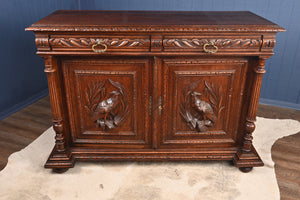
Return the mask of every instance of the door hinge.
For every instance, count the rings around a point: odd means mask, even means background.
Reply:
[[[152,96],[150,96],[149,99],[149,115],[152,115]]]
[[[161,96],[159,96],[159,100],[158,105],[159,103],[158,107],[159,111],[159,115],[161,115],[162,107],[162,100]]]

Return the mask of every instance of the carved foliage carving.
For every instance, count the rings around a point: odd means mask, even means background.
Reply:
[[[49,42],[51,46],[64,47],[87,47],[91,46],[99,41],[111,47],[124,47],[128,48],[133,47],[148,47],[150,42],[150,40],[146,39],[120,39],[116,38],[110,39],[106,39],[86,38],[50,38]]]
[[[96,125],[97,127],[105,129],[112,129],[120,126],[129,111],[128,106],[128,100],[127,93],[123,85],[118,82],[112,81],[111,79],[100,81],[92,81],[87,87],[85,92],[86,102],[85,108],[88,110],[90,118]],[[110,84],[116,89],[109,92],[105,86],[106,84]]]
[[[178,26],[140,26],[136,26],[130,25],[132,26],[83,26],[85,27],[79,26],[64,26],[58,27],[60,26],[34,27],[30,27],[25,30],[32,31],[62,31],[69,32],[67,31],[94,32],[92,31],[110,32],[114,31],[121,32],[137,32],[135,31],[144,32],[152,32],[150,31],[163,32],[167,31],[170,32],[188,32],[193,31],[200,32],[198,31],[205,32],[258,32],[256,31],[263,32],[279,32],[285,30],[275,25],[269,25],[266,29],[266,26],[251,26],[247,27],[241,26],[230,26],[226,25],[222,26],[218,25],[202,26],[190,25],[182,26],[184,25]]]
[[[215,39],[211,40],[207,39],[197,39],[193,38],[195,39],[164,39],[163,42],[164,47],[170,47],[189,48],[197,48],[201,47],[202,48],[204,44],[212,42],[218,47],[220,48],[245,47],[260,47],[262,41],[258,39]]]
[[[222,105],[222,98],[220,95],[220,88],[213,83],[209,84],[205,79],[204,82],[205,87],[204,92],[204,96],[202,93],[196,91],[201,82],[201,79],[196,82],[190,83],[192,84],[187,85],[183,91],[182,96],[183,100],[180,106],[180,113],[182,117],[186,122],[189,127],[193,130],[197,130],[198,132],[202,132],[207,131],[208,128],[213,126],[217,123],[218,117],[220,113],[224,108]],[[203,95],[207,100],[209,101],[203,101]]]

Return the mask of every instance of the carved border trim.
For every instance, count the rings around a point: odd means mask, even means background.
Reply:
[[[262,47],[263,48],[270,48],[270,49],[274,48],[276,41],[275,39],[266,39],[268,40],[263,40]]]
[[[258,39],[199,39],[193,38],[195,39],[164,39],[163,42],[163,46],[169,48],[178,48],[176,47],[183,48],[196,48],[203,47],[204,44],[212,42],[217,46],[221,48],[237,48],[242,47],[255,48],[259,48],[262,44],[262,40]]]
[[[57,47],[90,47],[94,44],[95,44],[99,41],[111,47],[121,48],[125,48],[142,47],[149,47],[150,45],[150,41],[151,40],[147,39],[138,38],[140,39],[135,39],[123,38],[125,39],[113,38],[109,39],[105,38],[58,38],[50,38],[49,41],[50,46]]]
[[[241,25],[219,26],[221,25],[199,26],[194,26],[184,25],[182,26],[114,26],[116,27],[108,26],[58,26],[54,27],[32,26],[27,28],[26,31],[62,31],[89,32],[95,31],[108,32],[191,32],[195,31],[208,32],[275,32],[280,32],[285,30],[277,25],[259,26],[256,25],[254,26],[241,27]]]

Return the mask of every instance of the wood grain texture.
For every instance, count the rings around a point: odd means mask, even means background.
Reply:
[[[16,113],[0,121],[0,136],[1,140],[0,147],[0,169],[3,169],[6,165],[8,156],[13,153],[20,150],[25,147],[51,126],[51,119],[50,98],[46,97],[42,99]],[[278,183],[280,190],[281,200],[298,200],[300,196],[299,191],[300,159],[299,161],[300,147],[300,133],[282,138],[276,141],[272,148],[272,158],[275,163],[275,170]],[[258,116],[277,119],[294,119],[300,121],[300,111],[265,105],[259,105],[258,112]]]
[[[235,31],[243,32],[245,31],[270,32],[276,32],[285,30],[276,24],[269,21],[250,12],[241,11],[217,12],[192,11],[188,12],[180,11],[100,11],[81,11],[59,10],[35,23],[30,27],[25,30],[34,31],[102,31],[106,32],[119,31],[117,32],[156,31],[161,32],[166,31],[170,32],[177,31]],[[63,15],[64,20],[60,20]],[[211,25],[208,28],[207,25]]]

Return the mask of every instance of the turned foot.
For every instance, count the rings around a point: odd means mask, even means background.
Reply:
[[[240,171],[244,172],[245,173],[251,172],[250,171],[254,168],[252,167],[239,167]]]
[[[54,167],[53,172],[58,173],[62,173],[66,172],[69,168],[55,168]]]
[[[264,165],[261,159],[253,146],[251,146],[251,150],[250,152],[246,152],[242,150],[239,150],[235,155],[233,159],[233,161],[234,165],[240,169],[240,171],[244,172],[246,173],[251,171],[253,167],[257,167],[262,166]]]

